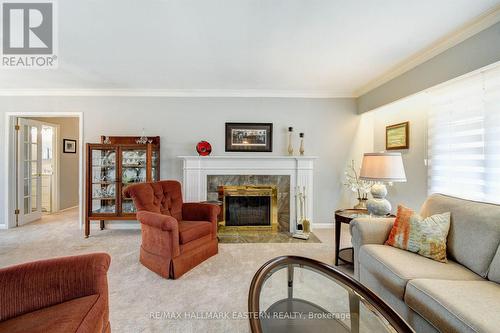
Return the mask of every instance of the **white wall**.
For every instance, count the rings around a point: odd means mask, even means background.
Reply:
[[[284,155],[286,150],[286,130],[288,126],[294,126],[296,133],[296,150],[298,146],[298,132],[305,132],[305,146],[307,155],[315,155],[319,157],[316,165],[314,189],[315,200],[314,215],[317,223],[332,223],[334,210],[344,205],[343,196],[345,191],[342,185],[343,170],[354,143],[353,139],[361,116],[357,115],[354,99],[255,98],[174,98],[152,97],[0,97],[0,113],[19,111],[42,112],[83,112],[83,134],[85,142],[99,142],[100,135],[140,135],[143,127],[146,135],[161,135],[161,178],[182,179],[181,161],[175,157],[182,155],[195,155],[195,144],[202,139],[212,143],[214,155],[224,155],[224,130],[225,122],[274,122],[274,148],[273,155]],[[5,135],[5,115],[0,116],[0,135]],[[5,193],[0,193],[0,206],[3,210]],[[3,145],[0,149],[0,159],[6,158]],[[5,181],[2,176],[0,180],[0,187],[3,191]],[[0,165],[0,172],[4,174],[4,165]]]
[[[365,145],[357,146],[351,154],[352,158],[360,161],[364,152],[376,152],[385,150],[385,130],[386,126],[408,121],[410,122],[410,145],[409,149],[401,150],[407,178],[407,182],[403,183],[396,183],[392,186],[388,186],[388,200],[392,203],[394,213],[398,204],[403,204],[410,208],[418,211],[427,196],[427,169],[425,162],[427,155],[427,120],[429,105],[428,96],[425,92],[420,94],[414,95],[367,113],[363,114],[359,124],[364,124],[363,130],[357,133],[356,140],[365,141]],[[372,134],[372,140],[366,138]],[[359,162],[356,166],[360,167]]]
[[[74,117],[25,117],[27,118],[59,125],[59,139],[58,143],[60,183],[59,192],[59,209],[62,210],[68,208],[77,206],[79,198],[78,188],[79,184],[78,180],[79,172],[79,150],[76,154],[63,152],[63,139],[67,139],[76,140],[78,145],[79,133],[79,123],[78,118]]]
[[[395,211],[397,204],[403,204],[413,209],[418,211],[427,196],[427,169],[425,162],[427,155],[427,118],[429,106],[427,94],[423,93],[407,98],[374,111],[374,151],[381,151],[385,150],[385,127],[389,125],[410,121],[410,147],[406,150],[401,150],[407,178],[407,182],[403,183],[394,183],[394,186],[388,187],[389,197]]]
[[[362,115],[354,132],[354,136],[352,140],[351,149],[349,156],[345,161],[344,170],[346,170],[350,165],[351,161],[354,161],[355,170],[360,171],[363,154],[367,152],[372,152],[374,148],[374,113],[370,112]],[[352,207],[358,203],[357,193],[350,191],[344,184],[342,194],[342,203],[341,207],[347,208]],[[343,185],[345,182],[345,176],[343,173],[341,180]]]

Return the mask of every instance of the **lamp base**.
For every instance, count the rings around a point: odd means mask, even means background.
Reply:
[[[390,213],[392,209],[390,202],[385,198],[387,194],[387,187],[383,184],[374,184],[371,189],[371,193],[373,198],[369,199],[366,204],[368,212],[372,215],[379,216],[384,216]]]

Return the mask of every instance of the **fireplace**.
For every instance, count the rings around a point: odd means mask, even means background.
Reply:
[[[314,163],[317,157],[307,156],[280,156],[270,155],[262,156],[251,154],[244,155],[206,156],[179,156],[183,163],[183,198],[185,202],[213,201],[218,200],[218,187],[225,185],[241,186],[246,185],[276,185],[278,192],[277,208],[278,212],[278,232],[294,232],[296,228],[296,214],[295,189],[305,187],[308,200],[306,210],[310,221],[314,221],[314,193],[313,189],[314,179]]]
[[[241,186],[218,186],[219,200],[223,201],[223,221],[218,224],[220,228],[228,229],[267,230],[277,231],[278,227],[278,217],[277,206],[278,192],[276,186],[272,185],[265,185],[261,186],[255,185],[245,185]]]

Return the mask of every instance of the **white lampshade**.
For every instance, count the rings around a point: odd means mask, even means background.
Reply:
[[[365,153],[363,158],[360,175],[360,179],[368,180],[390,182],[406,182],[406,177],[403,163],[401,153]]]

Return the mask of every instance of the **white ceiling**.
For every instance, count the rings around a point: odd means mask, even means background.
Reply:
[[[206,89],[223,91],[290,92],[328,93],[334,96],[352,96],[356,90],[401,62],[499,4],[500,0],[242,0],[110,0],[104,1],[92,0],[66,1],[58,1],[59,49],[59,68],[55,70],[1,70],[0,89],[136,89],[191,90]]]

